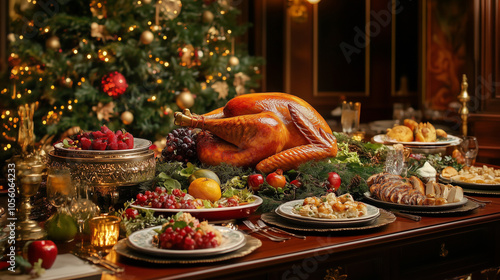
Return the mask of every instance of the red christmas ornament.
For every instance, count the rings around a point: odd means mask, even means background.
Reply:
[[[102,89],[105,93],[112,97],[117,97],[123,94],[126,90],[128,86],[128,85],[124,76],[120,73],[116,71],[115,71],[104,76],[101,81]]]

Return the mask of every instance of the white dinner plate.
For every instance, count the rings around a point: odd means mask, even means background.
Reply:
[[[366,222],[364,221],[375,219],[380,213],[378,208],[368,204],[364,203],[367,208],[367,214],[363,216],[359,217],[352,218],[332,219],[324,218],[308,217],[297,214],[292,211],[296,205],[302,205],[304,200],[300,199],[301,200],[296,200],[287,202],[283,204],[278,207],[276,213],[281,216],[285,216],[297,220],[301,220],[310,223],[335,224],[350,224],[355,223],[361,221]]]
[[[439,146],[450,145],[456,145],[460,144],[461,140],[461,138],[449,134],[445,140],[439,140],[435,142],[416,142],[418,141],[406,142],[396,141],[390,138],[385,134],[380,134],[373,137],[373,141],[377,143],[386,144],[400,144],[417,147]]]
[[[214,226],[214,228],[220,231],[222,235],[222,242],[218,247],[214,248],[187,250],[182,250],[162,249],[153,245],[153,237],[158,234],[153,229],[161,229],[162,226],[157,226],[137,231],[131,234],[128,238],[129,243],[134,250],[150,255],[165,257],[177,257],[175,258],[184,257],[204,257],[228,253],[237,250],[245,245],[246,240],[244,234],[239,231],[220,226]]]

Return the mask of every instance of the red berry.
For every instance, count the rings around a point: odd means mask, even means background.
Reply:
[[[102,139],[98,139],[93,141],[91,146],[93,150],[105,150],[107,146],[107,143],[102,141]]]
[[[93,134],[92,135],[94,139],[98,139],[103,137],[104,136],[106,135],[100,131],[95,131],[91,133]]]
[[[107,134],[108,131],[112,131],[105,125],[101,126],[101,132],[105,134]]]
[[[119,142],[118,145],[118,150],[124,150],[128,149],[128,148],[127,144],[123,142]]]
[[[134,139],[132,135],[128,132],[124,134],[123,141],[127,144],[128,148],[128,149],[132,149],[134,146]]]
[[[125,211],[125,217],[127,217],[129,219],[135,219],[138,215],[139,217],[139,213],[137,209],[133,208],[127,208]]]
[[[88,150],[90,149],[92,144],[91,140],[86,137],[81,137],[80,141],[82,150]]]

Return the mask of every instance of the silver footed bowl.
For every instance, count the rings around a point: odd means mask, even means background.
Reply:
[[[63,148],[61,143],[56,144],[53,150],[48,153],[47,162],[47,166],[53,168],[67,168],[71,170],[72,179],[77,183],[84,183],[90,186],[98,186],[102,187],[109,186],[124,186],[133,185],[155,178],[156,161],[154,151],[149,149],[151,145],[151,141],[138,138],[134,138],[134,148],[125,150],[107,150],[103,151],[87,150],[79,150]]]

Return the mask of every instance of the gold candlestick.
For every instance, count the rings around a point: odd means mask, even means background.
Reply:
[[[16,240],[21,241],[44,239],[47,235],[44,229],[38,225],[37,221],[30,220],[30,216],[32,208],[30,201],[30,198],[36,194],[42,181],[42,176],[44,168],[44,165],[37,161],[29,160],[30,159],[21,161],[17,164],[18,172],[17,176],[18,180],[17,185],[17,190],[21,200],[18,207],[17,217],[18,221],[16,224]]]
[[[467,104],[470,100],[470,97],[467,91],[468,86],[466,74],[463,74],[463,78],[461,86],[461,92],[458,97],[458,101],[459,100],[461,104],[461,108],[459,109],[459,113],[461,117],[462,121],[462,133],[465,137],[467,135],[468,131],[467,118],[468,120],[469,111],[467,105]]]

